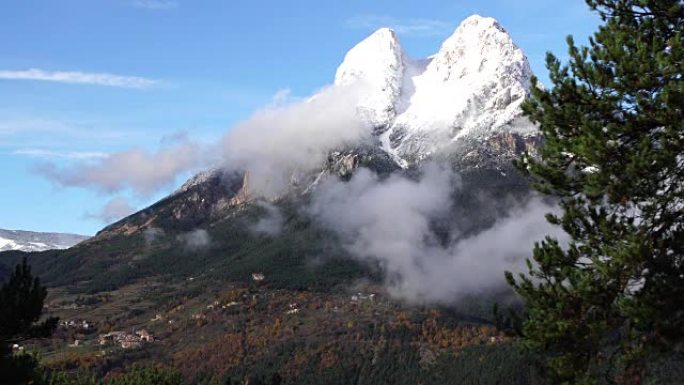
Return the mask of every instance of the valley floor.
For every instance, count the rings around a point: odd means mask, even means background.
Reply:
[[[515,347],[511,340],[482,318],[464,315],[448,309],[409,307],[391,301],[378,286],[367,285],[333,293],[269,288],[268,277],[249,283],[222,284],[188,276],[184,282],[169,283],[151,279],[137,282],[112,292],[75,295],[63,290],[52,290],[49,300],[49,313],[60,317],[61,325],[52,339],[39,342],[25,348],[40,351],[44,365],[56,370],[85,371],[104,377],[129,369],[132,364],[163,364],[178,369],[189,383],[211,380],[218,383],[241,380],[254,372],[265,378],[277,376],[283,383],[396,384],[436,383],[531,384],[532,375],[525,358]]]

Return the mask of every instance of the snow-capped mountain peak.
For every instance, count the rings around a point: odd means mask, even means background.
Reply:
[[[452,35],[443,42],[438,53],[434,55],[431,66],[436,73],[442,76],[442,81],[452,81],[478,73],[493,74],[498,70],[500,64],[518,60],[505,57],[522,53],[514,44],[511,38],[495,19],[476,15],[469,17],[460,24]]]
[[[395,32],[388,28],[380,28],[349,50],[345,56],[343,62],[338,68],[336,72],[335,81],[335,85],[346,85],[358,81],[359,79],[373,83],[377,83],[382,80],[388,73],[395,72],[401,72],[403,63],[403,52],[399,41]]]
[[[335,85],[344,86],[354,85],[362,88],[358,109],[361,116],[375,126],[389,125],[395,116],[394,103],[399,97],[404,69],[404,54],[399,41],[395,32],[388,28],[381,28],[353,47],[345,56],[343,63],[338,67],[335,78]]]
[[[507,130],[516,130],[509,123],[521,114],[520,105],[527,95],[532,73],[526,57],[503,27],[493,18],[474,15],[464,20],[442,44],[437,53],[425,59],[411,59],[404,53],[394,32],[386,28],[378,30],[349,51],[337,71],[335,85],[359,84],[363,88],[358,106],[359,114],[372,125],[386,151],[401,159],[420,159],[450,144],[454,141],[465,137],[483,139],[499,131],[505,126]]]

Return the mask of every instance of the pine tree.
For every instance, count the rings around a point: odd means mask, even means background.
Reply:
[[[551,54],[547,54],[547,66],[550,72],[552,88],[533,87],[531,97],[523,106],[525,114],[540,126],[543,142],[539,158],[523,157],[515,165],[530,177],[535,188],[558,199],[562,214],[546,216],[551,223],[561,226],[571,239],[567,246],[550,237],[534,246],[533,262],[528,261],[529,274],[515,278],[507,272],[507,279],[525,301],[527,316],[523,329],[525,344],[545,354],[554,383],[597,383],[599,377],[611,382],[639,383],[647,357],[655,353],[681,354],[684,335],[684,115],[684,84],[682,65],[684,58],[684,4],[679,0],[587,0],[588,5],[601,16],[602,24],[585,47],[577,47],[569,36],[569,62],[564,64]]]
[[[17,357],[13,357],[12,345],[28,339],[46,337],[52,334],[58,322],[58,318],[49,318],[39,323],[43,309],[43,304],[47,294],[46,288],[41,285],[39,279],[32,276],[30,267],[25,257],[21,264],[17,265],[14,272],[0,290],[0,374],[0,383],[5,384],[26,383],[34,374],[34,370],[37,364],[31,356],[25,355]]]

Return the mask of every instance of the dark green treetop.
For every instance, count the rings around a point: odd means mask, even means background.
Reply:
[[[43,304],[47,294],[46,288],[41,285],[39,279],[32,276],[30,267],[25,257],[7,281],[0,289],[0,374],[0,384],[13,384],[26,383],[35,375],[34,371],[37,365],[33,357],[26,355],[14,357],[11,345],[28,339],[46,337],[50,336],[57,325],[58,318],[50,318],[39,323],[43,309]]]
[[[528,276],[507,274],[507,278],[527,304],[527,318],[523,329],[526,345],[547,354],[549,368],[557,383],[595,383],[600,381],[639,383],[646,355],[658,351],[681,354],[684,335],[684,114],[684,84],[682,65],[684,58],[684,4],[678,0],[587,0],[588,5],[599,14],[603,22],[586,47],[577,47],[569,36],[569,61],[565,66],[550,53],[546,56],[551,82],[551,88],[533,87],[531,97],[523,106],[525,114],[540,127],[544,142],[538,160],[526,155],[515,165],[530,176],[534,187],[543,193],[557,197],[563,213],[546,216],[551,223],[561,226],[571,240],[566,246],[549,237],[535,246]]]
[[[32,276],[30,267],[25,257],[21,264],[17,265],[14,272],[0,290],[0,338],[1,342],[18,342],[26,339],[50,336],[56,326],[57,318],[49,318],[39,323],[43,309],[44,301],[47,295],[47,289],[40,284],[40,279]]]

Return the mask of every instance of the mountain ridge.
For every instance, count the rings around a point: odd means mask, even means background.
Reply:
[[[376,172],[410,168],[430,159],[449,162],[456,171],[463,172],[472,169],[490,169],[503,175],[516,174],[509,162],[523,152],[534,153],[540,142],[535,126],[522,116],[520,105],[527,95],[531,73],[526,57],[496,19],[474,15],[461,22],[452,35],[445,39],[437,53],[425,59],[412,59],[403,51],[397,34],[389,28],[378,29],[349,50],[335,72],[334,87],[356,87],[360,88],[356,112],[371,128],[370,141],[332,151],[319,167],[306,174],[291,175],[288,195],[309,193],[325,175],[350,177],[358,167],[374,167]],[[172,219],[185,231],[231,215],[232,211],[257,199],[249,185],[249,171],[227,171],[219,167],[200,172],[167,197],[151,206],[106,227],[98,233],[98,237],[119,233],[127,234],[157,227]],[[431,120],[432,110],[420,106],[444,97],[440,118]],[[465,86],[464,97],[450,104],[448,98],[457,96]],[[474,109],[476,117],[467,114]]]
[[[67,233],[37,232],[21,230],[12,230],[0,229],[0,251],[7,251],[11,250],[31,252],[34,251],[42,251],[56,249],[66,249],[90,238],[89,236]]]

